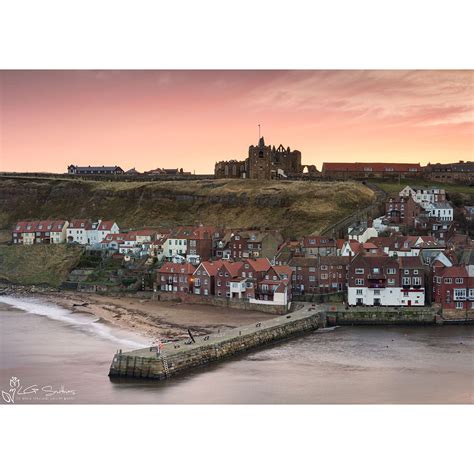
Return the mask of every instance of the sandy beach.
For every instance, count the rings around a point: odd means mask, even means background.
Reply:
[[[98,318],[104,323],[113,325],[119,328],[130,330],[138,334],[152,338],[167,339],[188,338],[188,328],[198,335],[205,334],[269,319],[275,316],[259,312],[218,307],[210,305],[195,305],[176,302],[167,302],[131,297],[120,297],[96,295],[62,291],[57,293],[45,293],[37,296],[52,303],[57,304],[74,312],[92,314]]]

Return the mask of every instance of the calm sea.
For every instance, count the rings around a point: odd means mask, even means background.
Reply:
[[[149,345],[149,340],[104,324],[85,314],[78,314],[34,298],[2,296],[0,300],[0,389],[8,400],[13,393],[14,403],[244,403],[471,403],[474,399],[474,326],[418,327],[341,327],[332,332],[314,333],[222,362],[164,382],[132,381],[112,382],[107,375],[111,360],[117,349],[127,350]]]

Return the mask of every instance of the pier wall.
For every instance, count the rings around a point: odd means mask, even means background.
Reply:
[[[211,295],[207,296],[203,296],[192,294],[180,294],[178,297],[175,293],[169,292],[157,292],[156,298],[162,301],[178,301],[183,303],[209,305],[253,311],[257,311],[271,314],[280,315],[286,314],[289,310],[288,306],[276,304],[266,304],[252,303],[247,299],[228,298],[216,297]]]
[[[406,307],[402,309],[390,308],[380,308],[369,307],[365,308],[351,308],[347,310],[343,310],[327,311],[327,317],[328,323],[332,325],[368,325],[417,324],[434,324],[439,323],[439,317],[435,308],[424,307],[411,309]]]
[[[215,342],[211,339],[205,342],[182,347],[175,351],[171,350],[167,355],[165,350],[163,356],[159,356],[155,353],[142,350],[115,354],[108,376],[115,377],[132,377],[141,378],[164,379],[176,374],[256,348],[281,340],[286,339],[309,332],[325,325],[324,316],[318,313],[312,312],[294,319],[290,316],[277,318],[263,322],[261,327],[249,327],[233,329],[229,335],[217,336]]]

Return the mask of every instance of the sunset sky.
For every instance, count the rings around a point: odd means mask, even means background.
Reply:
[[[426,163],[474,160],[474,71],[0,71],[0,171],[42,171],[65,172],[68,165],[118,165],[126,170],[133,167],[142,172],[159,167],[172,168],[180,167],[198,173],[212,173],[215,161],[246,158],[249,144],[257,144],[259,123],[267,144],[288,146],[301,151],[303,164],[316,164],[319,170],[323,161],[381,161]]]

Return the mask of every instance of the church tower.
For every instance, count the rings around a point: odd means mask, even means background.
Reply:
[[[263,135],[259,140],[257,147],[252,145],[249,147],[248,162],[248,177],[252,179],[260,179],[265,180],[271,179],[272,155],[271,146],[266,146],[265,143]]]

